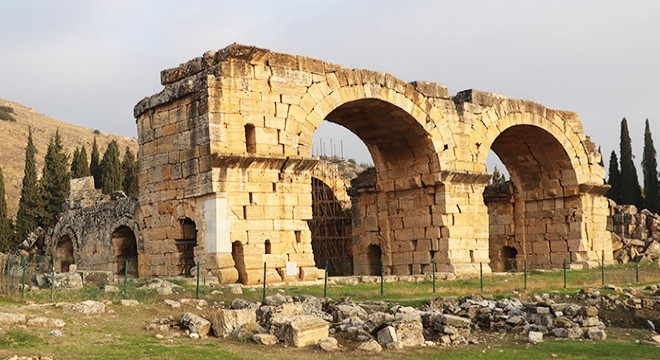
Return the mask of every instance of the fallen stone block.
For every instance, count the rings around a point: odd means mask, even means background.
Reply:
[[[252,323],[256,323],[257,320],[256,315],[256,311],[253,309],[247,308],[245,309],[221,309],[211,313],[210,318],[211,322],[211,326],[215,335],[219,337],[225,336],[232,333],[236,329],[242,325],[252,322]]]
[[[335,351],[339,349],[338,340],[332,337],[325,337],[320,339],[319,338],[318,344],[319,348],[327,352],[331,352]]]
[[[534,331],[530,331],[528,335],[528,341],[535,344],[543,341],[543,333]]]
[[[328,337],[329,331],[329,323],[322,319],[314,316],[304,315],[293,319],[285,328],[284,339],[285,344],[296,347],[303,347],[316,344],[322,338]]]
[[[370,353],[378,353],[382,352],[382,347],[376,340],[372,339],[365,342],[361,343],[357,346],[357,350]]]
[[[19,314],[11,313],[0,312],[0,325],[9,325],[20,324],[24,324],[28,321],[27,315],[23,314]]]
[[[75,312],[80,313],[86,315],[93,315],[102,314],[106,312],[106,307],[104,303],[91,300],[87,300],[80,303],[72,304],[67,304],[63,306],[63,311],[68,312]]]
[[[382,346],[386,346],[390,343],[398,341],[396,331],[393,326],[388,326],[378,331],[377,336],[378,343]]]
[[[209,334],[211,327],[211,323],[207,320],[197,315],[190,313],[184,313],[181,317],[180,321],[182,325],[190,330],[191,332],[199,334],[201,336],[206,336]]]
[[[278,343],[278,340],[276,336],[271,334],[257,334],[253,335],[252,339],[256,344],[269,346],[274,345]]]
[[[65,324],[64,320],[60,319],[54,319],[42,317],[38,317],[34,318],[28,319],[26,324],[27,326],[42,327],[56,327],[60,328],[65,326]]]

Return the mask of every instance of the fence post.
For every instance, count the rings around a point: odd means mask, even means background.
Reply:
[[[566,258],[564,258],[563,263],[563,272],[564,288],[567,288],[567,262]]]
[[[480,262],[480,289],[482,293],[483,291],[483,269],[482,262]]]
[[[433,293],[436,293],[436,265],[435,260],[432,260],[432,273],[433,289]]]
[[[327,297],[327,292],[328,274],[328,260],[326,260],[325,264],[325,268],[324,285],[324,298]]]
[[[604,259],[605,259],[604,252],[602,253],[601,262],[601,274],[602,286],[606,285],[605,284],[605,275],[604,266],[605,268]]]
[[[124,278],[123,294],[123,298],[126,299],[127,297],[127,285],[128,267],[128,259],[125,259]]]
[[[527,290],[527,264],[526,259],[523,260],[524,274],[524,290]]]
[[[639,263],[638,256],[635,256],[635,275],[636,283],[639,283]]]
[[[382,298],[384,294],[384,265],[381,257],[380,266],[380,294]]]
[[[23,256],[21,261],[23,269],[22,270],[22,279],[21,294],[23,300],[25,296],[25,292],[26,274],[26,260]]]
[[[199,261],[197,261],[196,266],[196,299],[199,299],[200,283],[200,265]]]
[[[263,275],[263,282],[262,299],[262,303],[265,302],[266,295],[267,281],[267,273],[266,262],[264,262]]]
[[[12,258],[10,254],[8,257],[7,272],[7,290],[8,294],[10,294],[12,290],[13,286],[12,287],[11,270],[11,262]]]
[[[51,302],[54,302],[54,298],[55,278],[55,255],[54,252],[51,256],[52,261],[51,262],[52,267],[51,278]]]

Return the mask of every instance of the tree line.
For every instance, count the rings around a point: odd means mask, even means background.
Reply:
[[[96,189],[101,189],[104,194],[109,194],[115,191],[124,191],[128,197],[137,198],[138,186],[137,182],[138,164],[134,153],[127,147],[121,160],[119,146],[115,140],[111,141],[101,157],[95,137],[92,146],[90,161],[84,144],[81,148],[76,147],[69,165],[69,155],[64,151],[59,131],[50,139],[44,160],[41,179],[37,177],[36,158],[37,153],[30,128],[25,154],[25,165],[18,211],[14,223],[8,215],[3,174],[0,166],[0,252],[12,252],[33,231],[39,226],[46,229],[51,228],[56,224],[70,190],[70,179],[93,176]]]
[[[639,209],[646,209],[654,213],[660,213],[660,199],[656,152],[648,119],[645,124],[644,143],[642,164],[644,187],[640,187],[639,180],[633,159],[631,139],[626,118],[621,121],[619,158],[614,150],[611,154],[609,162],[608,183],[611,187],[606,196],[618,204],[634,205]]]

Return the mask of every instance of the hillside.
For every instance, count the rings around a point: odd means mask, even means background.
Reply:
[[[24,168],[25,147],[27,143],[28,129],[32,127],[34,143],[38,151],[36,159],[40,176],[49,140],[59,128],[65,150],[72,156],[74,149],[85,144],[89,157],[94,138],[96,136],[101,156],[110,141],[117,140],[123,157],[124,149],[129,146],[137,153],[137,141],[126,137],[103,133],[95,134],[93,129],[85,128],[53,119],[28,107],[0,98],[0,107],[8,106],[13,109],[11,116],[17,121],[10,121],[0,120],[0,163],[3,171],[7,195],[8,211],[13,216],[17,210],[20,195],[20,191]]]

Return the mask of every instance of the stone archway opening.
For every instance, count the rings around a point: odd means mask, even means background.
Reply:
[[[75,261],[73,253],[73,244],[72,240],[69,235],[62,235],[58,240],[56,246],[55,255],[58,266],[61,273],[66,273],[70,272],[70,267],[75,264]]]
[[[113,232],[111,242],[114,250],[116,266],[115,273],[117,275],[123,276],[125,274],[131,277],[138,277],[138,255],[136,238],[135,234],[131,228],[127,226],[120,226]]]
[[[518,252],[515,248],[506,246],[501,249],[501,256],[503,263],[503,270],[508,272],[517,270],[517,256]]]
[[[491,149],[505,166],[511,180],[487,186],[484,192],[484,202],[488,208],[489,218],[489,253],[493,270],[504,271],[509,270],[503,248],[515,249],[517,259],[526,259],[530,268],[559,268],[565,259],[571,260],[571,239],[579,239],[581,235],[579,230],[574,227],[576,209],[580,208],[580,200],[577,191],[577,180],[575,171],[564,147],[554,136],[540,127],[529,125],[515,125],[503,131],[492,144]]]
[[[196,224],[191,218],[186,217],[180,219],[180,231],[181,229],[180,237],[175,240],[176,249],[178,254],[176,267],[178,276],[193,277],[192,270],[196,265],[195,262],[195,248],[197,245],[197,229]]]
[[[384,240],[382,254],[386,274],[407,275],[418,274],[431,271],[433,243],[439,240],[428,235],[434,233],[432,219],[433,192],[425,188],[421,177],[439,171],[437,155],[428,133],[410,113],[395,105],[383,100],[368,98],[344,103],[329,113],[324,119],[346,128],[364,142],[374,162],[374,169],[368,174],[359,176],[351,182],[352,218],[352,245],[353,267],[355,274],[373,273],[372,268],[363,266],[369,262],[370,249],[357,239],[376,237]],[[436,253],[438,262],[448,262],[446,254]]]

